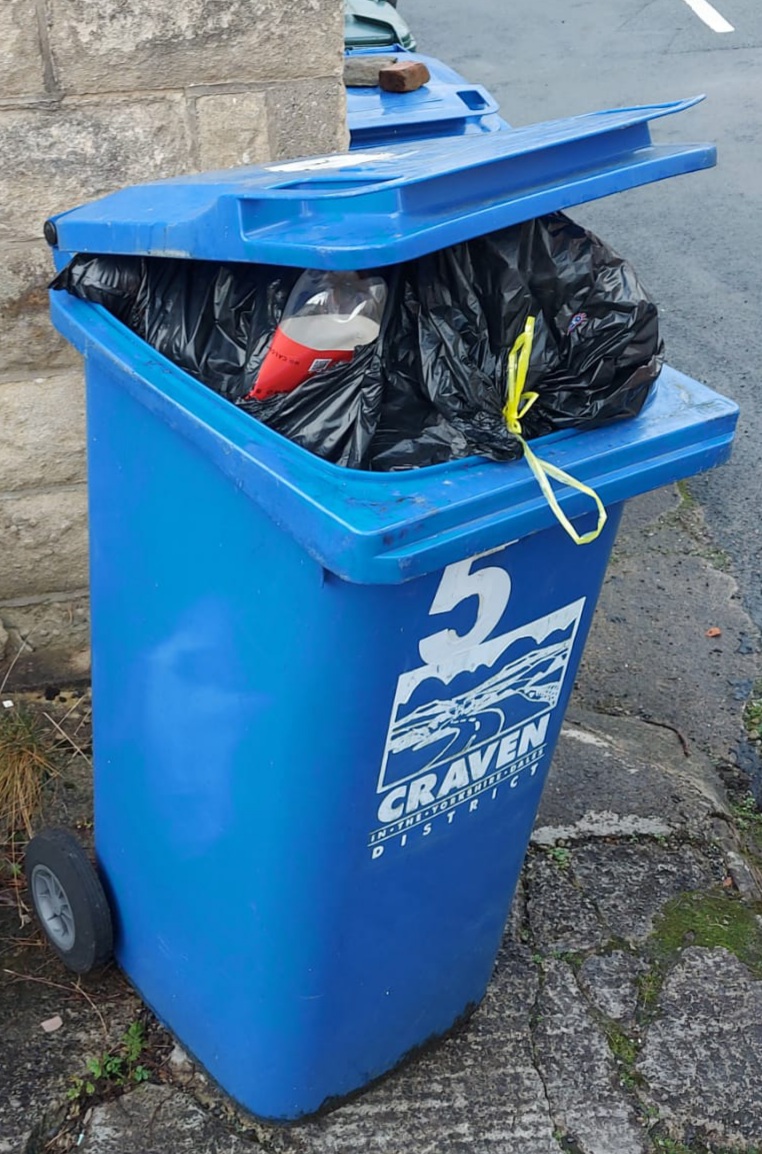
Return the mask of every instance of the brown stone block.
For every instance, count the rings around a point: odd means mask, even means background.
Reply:
[[[416,91],[425,85],[430,79],[430,73],[426,65],[421,62],[399,62],[380,69],[379,74],[379,84],[382,89],[389,92],[402,93]]]

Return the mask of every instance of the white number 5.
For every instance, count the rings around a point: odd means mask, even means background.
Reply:
[[[475,596],[479,599],[474,626],[462,636],[451,629],[445,629],[421,639],[419,643],[419,653],[425,664],[439,665],[454,654],[471,648],[486,640],[500,620],[509,600],[511,592],[511,578],[505,570],[496,566],[490,566],[471,572],[471,566],[479,557],[474,557],[446,566],[429,611],[430,616],[449,612],[468,597]]]

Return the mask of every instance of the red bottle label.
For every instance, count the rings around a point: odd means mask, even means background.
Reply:
[[[259,371],[255,385],[247,397],[262,400],[275,394],[290,392],[312,375],[325,369],[338,362],[351,360],[354,354],[353,350],[316,350],[292,340],[279,327],[275,332],[269,349]]]

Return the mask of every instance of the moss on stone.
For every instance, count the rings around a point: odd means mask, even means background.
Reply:
[[[723,947],[730,951],[758,977],[762,977],[762,934],[755,910],[734,895],[721,891],[695,891],[681,894],[666,903],[656,920],[650,943],[657,962],[690,945],[707,948]]]

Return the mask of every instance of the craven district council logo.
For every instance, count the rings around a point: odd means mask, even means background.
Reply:
[[[398,678],[377,788],[377,825],[367,840],[374,860],[395,846],[404,846],[412,836],[429,836],[436,821],[452,823],[459,808],[467,814],[497,798],[499,789],[516,787],[523,775],[534,776],[546,751],[546,738],[550,717],[560,697],[585,601],[581,599],[501,635],[488,637],[507,605],[511,586],[509,573],[494,565],[472,571],[476,557],[446,568],[429,614],[447,612],[467,596],[479,595],[477,622],[465,637],[446,629],[421,640],[418,647],[425,664]]]

